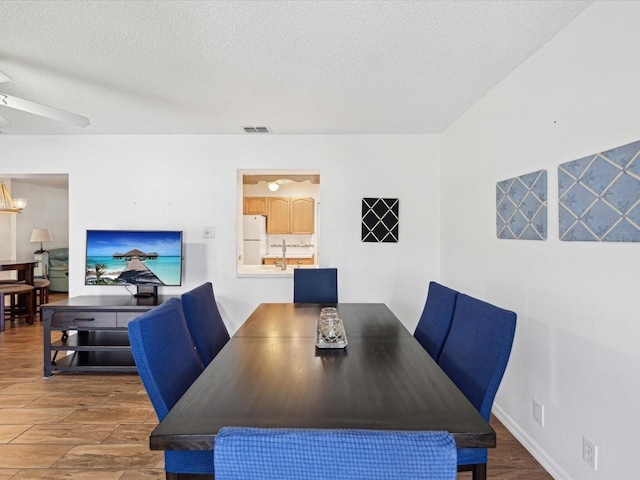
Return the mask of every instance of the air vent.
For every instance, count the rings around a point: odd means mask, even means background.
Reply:
[[[253,126],[249,127],[243,127],[245,133],[270,133],[268,127],[264,126]]]

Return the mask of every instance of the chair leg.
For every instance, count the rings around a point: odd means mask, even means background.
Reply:
[[[473,467],[472,476],[473,480],[486,480],[487,476],[487,465],[484,463],[480,464],[475,464]]]
[[[16,295],[11,294],[10,297],[10,309],[9,314],[11,323],[13,323],[15,319],[14,316],[16,312]]]
[[[5,331],[5,306],[4,301],[5,303],[5,298],[4,293],[0,293],[0,331]]]
[[[29,297],[26,309],[27,314],[27,321],[30,326],[34,323],[35,315],[35,290],[31,290],[29,293]]]
[[[36,301],[36,313],[41,321],[43,321],[41,307],[44,304],[49,303],[49,286],[44,286],[35,289]]]
[[[35,304],[35,290],[29,290],[28,295],[23,307],[19,302],[18,306],[24,309],[24,315],[27,322],[30,326],[34,323],[35,311],[34,312]]]
[[[24,317],[29,325],[33,325],[35,313],[34,311],[35,299],[35,291],[33,289],[27,292],[20,292],[28,296],[27,300],[18,298],[20,294],[10,294],[10,307],[9,316],[12,323],[17,319]]]
[[[211,474],[196,474],[174,473],[165,471],[166,476],[166,480],[215,480],[215,476]]]

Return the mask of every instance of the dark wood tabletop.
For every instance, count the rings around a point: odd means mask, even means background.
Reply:
[[[495,432],[395,316],[384,304],[339,304],[338,309],[344,324],[349,344],[343,349],[320,349],[315,346],[316,323],[321,305],[299,304],[261,304],[150,435],[150,447],[157,450],[209,450],[213,448],[216,434],[223,426],[248,426],[269,428],[351,428],[397,430],[445,430],[452,433],[459,447],[495,447]]]
[[[30,285],[34,285],[34,268],[39,262],[38,260],[30,259],[26,259],[22,260],[0,260],[0,271],[18,271],[18,280],[26,283]]]

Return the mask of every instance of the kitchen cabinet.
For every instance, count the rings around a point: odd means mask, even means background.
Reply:
[[[300,265],[314,265],[314,256],[306,257],[295,257],[295,255],[290,258],[287,255],[286,261],[287,265],[295,266]],[[276,261],[281,263],[281,257],[276,258],[263,258],[263,265],[275,265]]]
[[[289,234],[289,206],[290,202],[288,197],[267,197],[267,234]]]
[[[267,215],[267,204],[266,197],[243,197],[243,215]]]
[[[314,198],[290,198],[290,218],[289,233],[294,234],[314,234]]]
[[[314,234],[314,198],[267,197],[267,234]]]

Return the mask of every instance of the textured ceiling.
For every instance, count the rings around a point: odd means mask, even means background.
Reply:
[[[566,0],[425,1],[1,1],[0,6],[0,70],[14,80],[0,85],[0,92],[38,102],[89,117],[92,126],[82,129],[0,106],[0,115],[12,124],[2,129],[7,134],[243,134],[245,126],[268,126],[273,134],[384,134],[439,133],[577,16],[591,2]]]

